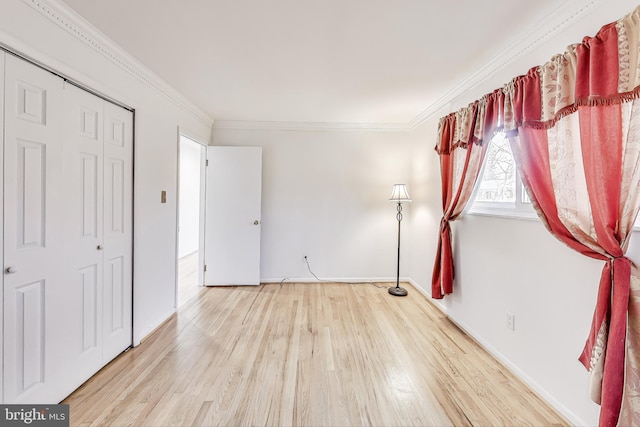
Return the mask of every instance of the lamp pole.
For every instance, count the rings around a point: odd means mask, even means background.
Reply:
[[[408,294],[407,290],[399,286],[400,264],[401,231],[401,222],[403,217],[402,212],[402,201],[410,202],[405,184],[396,184],[393,189],[391,201],[397,201],[397,212],[396,217],[398,225],[397,240],[397,265],[396,286],[388,288],[388,292],[392,295],[397,296],[405,296]]]

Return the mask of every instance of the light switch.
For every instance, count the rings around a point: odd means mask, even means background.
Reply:
[[[161,192],[161,203],[166,203],[166,192],[167,191],[163,190]]]

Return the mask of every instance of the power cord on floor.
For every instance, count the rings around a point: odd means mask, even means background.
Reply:
[[[311,269],[308,259],[308,258],[305,254],[304,259],[304,260],[307,266],[308,270],[313,276],[316,280],[323,282],[330,282],[329,280],[325,280],[318,278],[314,272]]]
[[[308,270],[313,276],[315,279],[321,282],[334,282],[330,280],[320,279],[312,270],[307,256],[305,254],[304,259],[304,260],[307,266]],[[378,285],[376,283],[372,282],[349,282],[341,281],[338,283],[355,284],[366,284],[374,286],[377,288],[383,288],[387,289],[391,287],[390,286]]]

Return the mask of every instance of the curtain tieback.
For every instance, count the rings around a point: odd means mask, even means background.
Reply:
[[[631,276],[631,261],[625,256],[611,257],[603,270],[595,318],[596,325],[607,329],[606,334],[606,344],[604,348],[604,369],[601,386],[601,402],[600,425],[606,426],[615,425],[618,419],[621,407],[624,384],[626,329]]]
[[[441,299],[444,295],[452,292],[452,288],[454,276],[454,270],[451,237],[451,231],[448,217],[442,217],[440,224],[438,243],[434,268],[432,276],[432,298],[437,299]]]
[[[623,267],[624,265],[628,265],[630,269],[630,267],[631,262],[630,260],[627,256],[623,255],[622,256],[612,257],[611,256],[608,260],[613,273],[613,270],[617,267]]]

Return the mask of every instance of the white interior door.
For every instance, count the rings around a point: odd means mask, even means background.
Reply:
[[[60,290],[64,282],[64,263],[63,226],[66,209],[59,200],[65,193],[62,170],[63,159],[61,139],[63,119],[63,80],[12,56],[7,54],[5,87],[4,226],[4,403],[24,403],[51,402],[57,399],[65,383],[64,379],[58,376],[59,366],[66,366],[67,331],[61,318],[67,314],[67,303]]]
[[[132,344],[132,278],[133,205],[133,113],[105,101],[104,106],[104,232],[103,254],[104,270],[103,303],[103,363],[105,364],[127,348]]]
[[[205,240],[205,272],[204,283],[209,286],[224,285],[258,285],[260,281],[260,251],[262,147],[232,147],[210,146],[207,149],[207,161]]]

